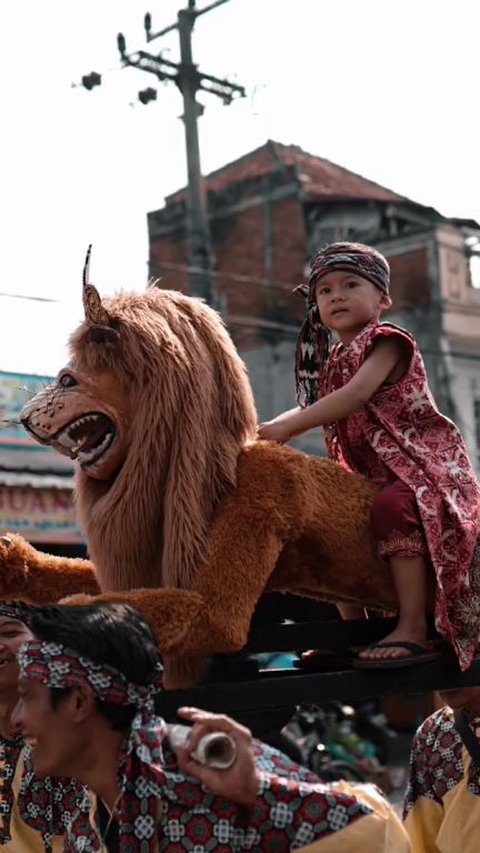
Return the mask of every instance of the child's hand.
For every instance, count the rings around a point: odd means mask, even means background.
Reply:
[[[260,439],[276,442],[282,444],[288,442],[291,436],[288,428],[285,423],[278,422],[274,421],[266,422],[259,425],[258,430],[258,435]]]

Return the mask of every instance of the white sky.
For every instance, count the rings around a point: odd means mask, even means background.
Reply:
[[[81,315],[80,278],[86,244],[94,242],[92,278],[102,292],[143,287],[147,276],[146,211],[162,207],[164,197],[186,182],[181,96],[173,84],[159,86],[158,101],[145,107],[137,101],[137,90],[157,85],[154,76],[120,68],[115,35],[123,30],[130,51],[144,46],[143,13],[150,10],[155,31],[174,21],[180,3],[175,0],[2,0],[0,4],[0,217],[1,231],[0,292],[48,297],[63,302],[55,306],[1,297],[0,369],[55,374],[63,359],[63,342]],[[480,5],[477,0],[284,0],[233,0],[198,19],[194,35],[194,57],[202,71],[246,85],[248,98],[225,108],[216,97],[199,94],[207,109],[200,123],[203,169],[206,173],[273,138],[325,157],[448,215],[480,219],[478,120],[478,72]],[[178,60],[178,36],[175,32],[149,46],[151,50],[167,49],[166,58]],[[103,74],[103,85],[90,92],[71,85],[93,69]]]

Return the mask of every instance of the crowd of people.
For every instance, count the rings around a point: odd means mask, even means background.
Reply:
[[[7,851],[67,851],[137,853],[192,851],[315,851],[413,853],[472,853],[476,850],[480,800],[480,767],[458,720],[460,716],[475,741],[480,722],[480,687],[453,691],[443,697],[447,705],[425,720],[414,738],[410,760],[410,778],[405,796],[403,824],[390,804],[374,786],[343,782],[326,783],[270,746],[252,738],[250,731],[230,718],[194,708],[178,708],[178,719],[192,727],[185,743],[175,746],[171,726],[155,713],[153,699],[161,688],[161,665],[153,635],[145,619],[129,605],[101,601],[84,606],[61,605],[36,607],[12,601],[0,603],[0,846]],[[205,733],[226,732],[236,743],[236,760],[228,769],[217,769],[196,760],[196,748]]]
[[[254,740],[247,729],[229,718],[190,708],[179,709],[179,717],[191,725],[191,734],[185,744],[174,747],[170,735],[171,727],[155,714],[153,699],[160,688],[161,666],[154,638],[145,619],[129,605],[100,602],[81,607],[61,605],[34,608],[15,602],[1,603],[0,635],[3,663],[0,673],[3,785],[1,794],[2,842],[5,851],[112,851],[148,853],[155,851],[279,851],[297,850],[388,851],[401,853],[410,849],[408,837],[393,809],[373,786],[359,786],[343,782],[324,784],[320,779],[273,748]],[[210,731],[225,731],[236,741],[237,759],[230,768],[222,770],[203,765],[192,757],[200,738]]]

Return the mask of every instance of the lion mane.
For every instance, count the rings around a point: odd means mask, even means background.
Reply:
[[[250,442],[255,434],[257,419],[253,397],[246,372],[231,339],[215,312],[200,300],[152,286],[143,293],[125,293],[101,300],[113,325],[121,331],[116,347],[90,341],[86,322],[69,339],[73,363],[92,378],[105,371],[113,375],[128,399],[128,448],[123,465],[112,481],[95,480],[79,468],[75,488],[78,512],[102,589],[117,590],[154,586],[190,588],[196,569],[203,559],[213,512],[235,483],[239,449]]]

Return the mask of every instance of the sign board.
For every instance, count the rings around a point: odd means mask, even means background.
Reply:
[[[18,533],[32,543],[48,542],[53,543],[82,544],[84,539],[77,523],[71,490],[64,489],[34,488],[26,486],[0,486],[0,536],[6,532]]]
[[[20,422],[20,413],[26,402],[40,390],[53,380],[49,377],[7,372],[0,372],[0,468],[11,471],[47,472],[69,476],[73,475],[73,463],[67,458],[62,456],[52,449],[38,444],[25,430]]]

